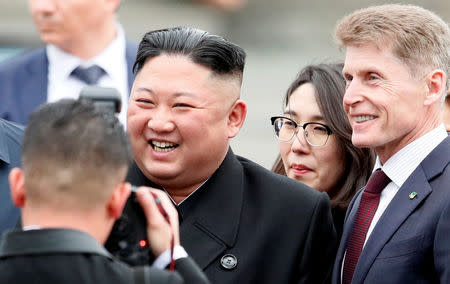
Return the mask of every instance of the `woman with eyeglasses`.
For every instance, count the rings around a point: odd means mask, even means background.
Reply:
[[[306,66],[291,84],[286,93],[284,100],[284,115],[272,117],[271,121],[279,144],[280,153],[272,169],[276,173],[286,175],[320,191],[327,192],[331,200],[332,213],[338,237],[342,234],[345,212],[352,198],[358,190],[365,185],[372,171],[375,158],[373,151],[353,146],[351,139],[352,129],[347,119],[342,102],[345,89],[345,81],[341,73],[343,64],[321,64]]]

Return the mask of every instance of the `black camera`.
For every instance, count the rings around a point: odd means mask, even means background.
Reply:
[[[87,86],[82,89],[80,93],[79,100],[88,100],[92,101],[97,108],[104,109],[111,112],[120,113],[121,109],[121,99],[120,94],[117,89],[113,88],[93,86]]]

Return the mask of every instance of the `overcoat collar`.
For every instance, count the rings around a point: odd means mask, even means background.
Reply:
[[[242,166],[230,148],[223,162],[213,175],[198,190],[179,206],[179,211],[183,220],[180,226],[181,243],[187,251],[198,263],[203,270],[215,259],[228,248],[234,246],[238,232],[243,202],[243,171]]]
[[[241,164],[236,157],[230,147],[223,162],[210,178],[199,188],[177,207],[180,218],[180,235],[181,245],[185,248],[189,255],[193,257],[201,268],[204,269],[215,259],[228,248],[233,247],[236,241],[240,220],[243,203],[244,181],[243,169]],[[162,189],[161,186],[155,184],[146,178],[134,162],[128,174],[127,180],[132,180],[139,185],[147,185],[153,187]]]

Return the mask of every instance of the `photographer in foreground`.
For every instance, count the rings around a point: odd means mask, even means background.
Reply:
[[[113,258],[102,246],[110,232],[115,220],[121,215],[123,207],[130,193],[131,185],[124,180],[131,158],[127,138],[121,125],[113,113],[96,109],[92,103],[70,100],[63,100],[45,105],[32,114],[24,136],[22,154],[23,169],[15,168],[10,174],[11,195],[14,203],[22,209],[22,217],[23,231],[12,231],[4,235],[0,247],[0,283],[28,283],[36,281],[41,283],[133,283],[133,278],[139,283],[208,283],[207,279],[179,245],[178,220],[177,213],[164,193],[146,188],[140,188],[136,196],[143,209],[147,219],[148,236],[152,243],[151,249],[161,267],[165,267],[171,261],[164,261],[164,256],[169,255],[173,239],[176,272],[170,272],[154,266],[133,269]],[[170,225],[158,209],[159,202],[167,213]]]

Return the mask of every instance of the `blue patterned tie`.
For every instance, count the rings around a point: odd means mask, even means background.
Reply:
[[[88,85],[95,85],[104,74],[105,76],[106,72],[102,68],[97,65],[94,65],[87,68],[82,68],[84,67],[79,66],[72,71],[70,75],[71,76],[87,84]]]

